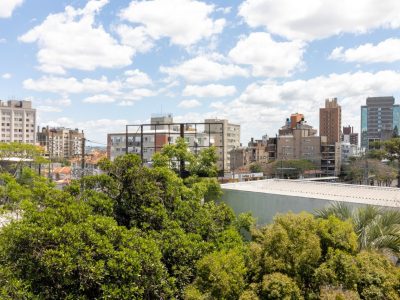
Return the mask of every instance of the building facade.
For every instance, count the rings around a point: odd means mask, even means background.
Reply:
[[[36,109],[33,109],[31,101],[8,100],[7,102],[0,101],[1,127],[1,137],[0,141],[7,143],[12,142],[16,142],[30,144],[36,144]]]
[[[229,123],[229,121],[225,119],[207,119],[204,121],[206,124],[210,124],[214,123],[214,125],[209,126],[205,126],[205,131],[207,134],[211,130],[214,136],[214,144],[217,148],[218,156],[224,158],[218,162],[218,168],[221,169],[223,168],[225,172],[231,172],[230,157],[230,153],[232,150],[241,146],[240,141],[240,131],[241,133],[240,125],[236,124]],[[220,126],[218,123],[222,123],[223,136],[221,137],[218,133]]]
[[[301,121],[297,121],[299,117],[293,117],[300,114],[296,114],[286,120],[286,124],[279,130],[279,134],[277,138],[277,145],[276,156],[278,160],[295,160],[304,159],[312,162],[319,167],[321,163],[321,140],[319,136],[317,136],[317,130],[305,122],[302,116]],[[296,124],[293,124],[293,120],[295,120]]]
[[[384,141],[390,139],[394,134],[398,133],[400,126],[400,105],[396,105],[394,97],[390,96],[391,97],[368,97],[366,100],[366,105],[361,107],[361,147],[368,150],[372,147],[371,143],[378,141]]]
[[[71,129],[62,127],[54,128],[44,127],[38,134],[38,141],[40,145],[44,148],[50,159],[69,159],[78,156],[82,154],[82,148],[84,145],[84,132],[77,129]]]
[[[342,136],[342,142],[347,143],[358,146],[358,133],[354,133],[353,128],[353,127],[349,125],[350,126],[343,127]]]
[[[113,160],[118,156],[127,153],[135,153],[141,156],[144,163],[151,163],[153,154],[160,151],[165,144],[175,144],[178,138],[183,137],[187,144],[190,151],[197,154],[201,149],[215,145],[218,157],[217,166],[219,170],[230,171],[229,153],[226,148],[233,149],[240,146],[240,125],[230,124],[227,120],[211,119],[206,120],[202,123],[173,123],[172,115],[160,116],[162,115],[153,115],[149,124],[131,125],[134,129],[127,132],[115,133],[108,134],[107,141],[107,155],[109,159]]]
[[[341,138],[341,106],[337,102],[337,98],[331,99],[325,99],[325,108],[320,108],[320,136],[327,136],[327,143],[330,145],[335,145],[335,143],[340,142]]]

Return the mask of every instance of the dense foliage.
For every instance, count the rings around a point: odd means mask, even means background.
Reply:
[[[215,157],[211,150],[195,157],[183,150],[184,145],[178,144],[159,153],[152,168],[144,167],[136,155],[119,156],[114,162],[103,161],[102,166],[105,173],[97,176],[89,176],[73,183],[62,191],[55,189],[52,183],[25,168],[18,178],[4,174],[0,176],[0,205],[14,221],[0,229],[0,299],[246,299],[399,299],[400,273],[390,260],[373,249],[360,250],[353,222],[330,214],[321,219],[307,213],[278,215],[272,224],[259,228],[252,226],[254,221],[248,213],[236,217],[226,205],[213,202],[221,192],[215,179],[208,177],[215,174]],[[175,163],[177,159],[185,162],[184,180],[180,168]],[[246,241],[241,233],[251,230],[252,241]]]

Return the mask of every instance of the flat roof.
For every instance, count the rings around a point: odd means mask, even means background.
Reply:
[[[389,207],[400,207],[400,188],[382,187],[362,185],[356,185],[339,183],[319,182],[304,180],[266,179],[268,180],[249,181],[245,182],[222,184],[221,187],[224,190],[232,190],[245,191],[269,194],[275,194],[299,197],[320,199],[332,201],[358,203]]]

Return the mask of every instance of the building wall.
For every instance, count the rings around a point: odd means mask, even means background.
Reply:
[[[206,119],[205,123],[223,123],[223,139],[218,132],[222,127],[218,124],[211,125],[210,127],[206,125],[205,128],[205,132],[211,131],[212,132],[217,132],[214,137],[215,146],[217,146],[217,153],[219,157],[223,157],[223,164],[222,161],[218,163],[218,168],[220,169],[224,168],[225,172],[229,172],[231,170],[230,159],[230,152],[234,149],[240,147],[240,125],[230,123],[225,119]],[[224,151],[219,147],[223,146]]]
[[[40,145],[44,147],[50,158],[59,158],[63,159],[66,158],[70,158],[81,155],[84,136],[84,132],[77,129],[62,128],[52,128],[46,127],[41,130],[38,134],[38,141]]]
[[[6,102],[0,101],[1,133],[1,137],[0,141],[8,143],[11,142],[18,142],[30,144],[36,144],[36,109],[33,109],[30,101],[24,101],[10,100]]]
[[[376,141],[382,141],[392,138],[395,127],[400,128],[400,109],[399,105],[394,105],[394,97],[369,97],[366,101],[367,106],[361,106],[361,147],[368,149],[371,142]]]
[[[236,215],[247,212],[251,212],[253,217],[257,219],[257,224],[262,225],[270,223],[273,221],[273,217],[278,213],[284,214],[289,212],[298,213],[305,211],[312,213],[317,209],[321,209],[331,205],[336,201],[295,196],[291,196],[243,191],[227,189],[223,189],[223,194],[220,201],[226,204],[233,209]],[[360,204],[347,202],[345,203],[352,207],[358,207],[363,206]]]
[[[325,99],[325,108],[320,108],[320,136],[327,136],[327,144],[335,144],[336,142],[340,142],[341,136],[341,106],[337,104],[337,99],[336,98],[332,99]]]
[[[293,135],[288,135],[278,136],[277,141],[277,160],[292,160],[305,159],[311,161],[318,166],[320,165],[321,161],[321,140],[319,136],[309,136],[301,129],[293,129]]]

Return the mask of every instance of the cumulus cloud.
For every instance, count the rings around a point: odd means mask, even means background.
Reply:
[[[125,24],[120,24],[115,29],[116,33],[120,36],[122,44],[132,47],[136,52],[141,53],[145,53],[152,49],[155,43],[153,39],[148,35],[144,26],[131,27]]]
[[[105,94],[99,94],[97,95],[91,96],[84,99],[83,102],[86,103],[110,103],[115,102],[115,98]]]
[[[7,18],[11,17],[14,10],[23,3],[24,0],[1,0],[0,3],[0,18]]]
[[[129,86],[136,87],[143,86],[152,85],[153,83],[150,77],[145,73],[137,69],[133,70],[129,70],[124,73],[127,78],[125,79],[125,83]]]
[[[109,0],[90,0],[83,9],[76,9],[70,6],[66,6],[64,13],[51,14],[39,25],[30,30],[19,38],[20,41],[27,43],[37,43],[39,50],[37,54],[37,58],[40,65],[39,67],[43,72],[59,74],[65,74],[66,69],[76,69],[90,71],[99,67],[108,68],[117,68],[126,66],[131,64],[134,51],[131,47],[119,44],[110,34],[106,32],[102,26],[95,23],[95,17]]]
[[[60,117],[62,118],[44,120],[40,122],[40,126],[45,127],[45,126],[56,127],[62,127],[79,128],[79,130],[84,130],[85,137],[91,141],[94,141],[106,144],[107,138],[107,133],[114,132],[125,132],[125,128],[126,124],[132,124],[141,123],[139,120],[131,121],[124,119],[109,119],[107,118],[91,120],[82,121],[69,118],[65,117]]]
[[[346,49],[342,47],[338,47],[333,50],[328,58],[335,60],[339,60],[347,62],[364,63],[368,64],[373,63],[391,63],[396,61],[400,61],[400,39],[394,38],[389,38],[375,45],[370,43],[364,44],[357,47]]]
[[[252,76],[275,77],[286,77],[292,75],[295,70],[302,66],[302,59],[305,44],[299,41],[287,42],[275,42],[268,33],[260,32],[255,32],[241,39],[229,53],[229,57],[236,63],[250,65],[252,66]]]
[[[212,36],[221,32],[225,24],[225,19],[221,19],[213,20],[210,16],[215,10],[215,6],[194,0],[153,0],[149,1],[132,1],[129,6],[121,11],[120,15],[123,20],[142,25],[144,30],[152,39],[157,40],[161,38],[166,37],[170,39],[171,43],[184,46],[188,46],[196,43],[201,40]]]
[[[310,40],[323,38],[342,33],[348,32],[353,33],[363,33],[369,30],[379,28],[400,28],[400,2],[397,0],[371,0],[367,1],[363,0],[305,0],[301,1],[285,0],[278,1],[272,0],[246,0],[239,6],[239,13],[248,25],[255,28],[261,26],[266,28],[270,32],[291,39],[295,39]]]
[[[9,79],[13,76],[9,73],[4,73],[4,75],[3,73],[1,77],[4,79]]]
[[[185,61],[179,65],[173,67],[169,67],[161,66],[160,71],[167,74],[172,78],[176,77],[180,77],[184,78],[187,82],[207,82],[216,81],[232,77],[239,76],[247,77],[249,72],[245,69],[240,67],[233,64],[228,64],[222,63],[211,58],[203,56],[198,56],[189,60]]]
[[[184,100],[179,103],[178,106],[179,107],[186,109],[194,108],[197,107],[201,106],[201,102],[195,99],[191,99],[189,100]]]
[[[237,90],[236,90],[235,86],[229,86],[214,84],[210,84],[208,85],[203,86],[195,85],[190,85],[186,86],[182,93],[183,93],[183,96],[194,96],[202,98],[207,97],[224,97],[231,96],[235,94]]]
[[[35,91],[40,92],[49,92],[61,94],[95,93],[109,92],[110,93],[118,93],[121,88],[121,82],[117,81],[110,81],[104,76],[99,79],[95,79],[85,78],[80,81],[73,77],[67,77],[44,76],[38,79],[28,79],[23,81],[23,87],[26,89]]]

